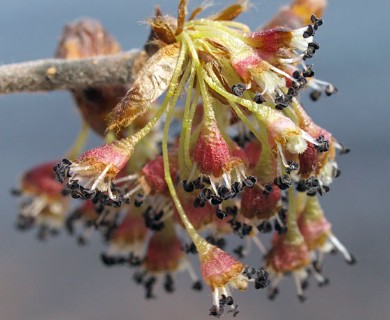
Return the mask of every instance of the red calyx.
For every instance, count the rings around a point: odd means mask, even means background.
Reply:
[[[278,208],[278,203],[281,197],[281,190],[274,186],[271,192],[265,194],[261,188],[257,185],[252,188],[248,188],[243,191],[241,201],[241,212],[245,217],[250,219],[256,217],[259,219],[269,219],[277,212]]]
[[[193,150],[192,157],[199,170],[202,174],[212,176],[217,178],[222,176],[223,172],[229,171],[231,164],[231,157],[228,145],[221,134],[216,124],[208,127],[202,126],[198,139]]]

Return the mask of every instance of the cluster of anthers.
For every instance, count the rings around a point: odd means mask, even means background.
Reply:
[[[152,31],[140,61],[136,81],[130,86],[106,86],[76,90],[72,92],[85,124],[79,138],[65,159],[55,165],[53,175],[51,163],[34,168],[22,177],[20,187],[15,193],[23,196],[18,225],[22,230],[39,224],[41,238],[54,234],[63,226],[83,245],[94,230],[103,234],[108,246],[101,256],[105,265],[132,265],[135,269],[134,280],[145,287],[147,298],[154,297],[154,286],[160,281],[167,292],[172,292],[177,271],[186,270],[192,279],[194,289],[201,290],[202,284],[186,254],[198,254],[203,281],[211,288],[213,299],[210,315],[220,317],[227,307],[235,316],[239,309],[232,297],[231,288],[245,290],[251,282],[256,289],[269,287],[269,298],[275,298],[279,281],[287,274],[293,274],[299,299],[304,300],[303,292],[311,275],[323,286],[328,282],[322,274],[323,253],[339,250],[349,264],[355,260],[334,235],[317,199],[328,191],[332,182],[340,173],[335,158],[337,149],[342,153],[348,152],[330,133],[313,122],[299,101],[302,90],[312,88],[311,98],[316,101],[322,93],[330,95],[336,91],[335,87],[314,77],[313,65],[307,64],[320,47],[313,37],[323,22],[321,16],[327,1],[296,0],[289,6],[282,9],[265,27],[253,32],[245,25],[233,20],[249,7],[247,1],[240,0],[214,15],[197,19],[204,7],[198,7],[188,16],[186,0],[180,0],[177,19],[162,15],[159,8],[148,22]],[[70,59],[118,52],[121,48],[97,21],[86,20],[67,26],[57,52],[58,57]],[[88,127],[105,136],[105,144],[80,154]],[[252,243],[259,249],[258,268],[247,266],[238,260],[248,256]],[[224,237],[230,234],[236,235],[244,242],[228,254]],[[273,231],[272,245],[268,251],[259,236]],[[82,205],[69,214],[70,197],[84,200]],[[157,103],[158,97],[165,95],[162,103]],[[170,130],[171,120],[175,121],[174,129]],[[115,101],[124,94],[120,102]]]

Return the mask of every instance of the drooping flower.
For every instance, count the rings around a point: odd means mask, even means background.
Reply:
[[[250,267],[247,267],[224,251],[213,245],[208,244],[204,246],[198,247],[202,275],[205,282],[210,286],[213,297],[213,304],[210,310],[210,315],[220,317],[224,312],[224,307],[226,306],[230,307],[234,317],[238,312],[238,306],[234,302],[233,298],[230,291],[230,288],[238,289],[242,291],[246,290],[250,281],[254,281],[256,289],[267,287],[268,281],[268,274],[261,269],[257,270]]]
[[[108,193],[109,200],[114,202],[117,201],[116,196],[112,193],[111,186],[114,179],[126,164],[130,158],[134,150],[132,143],[125,139],[119,141],[115,141],[109,144],[105,144],[100,147],[90,150],[82,154],[79,158],[74,161],[63,159],[61,163],[57,164],[54,168],[57,179],[61,183],[66,181],[67,187],[71,192],[72,197],[77,198],[91,199],[95,196],[97,191]]]
[[[101,256],[103,263],[109,266],[119,263],[128,263],[131,265],[137,265],[141,264],[147,239],[148,231],[145,225],[143,216],[142,215],[142,210],[134,206],[129,206],[126,210],[124,218],[119,222],[117,227],[107,236],[108,248]]]
[[[315,271],[320,272],[322,268],[322,264],[324,253],[330,252],[335,249],[341,253],[348,264],[353,264],[356,262],[354,257],[338,239],[332,232],[331,225],[326,218],[322,209],[319,203],[318,197],[307,197],[306,205],[299,219],[299,227],[308,249],[314,253],[316,257],[314,263]]]
[[[141,268],[135,275],[135,281],[145,287],[146,293],[146,298],[154,298],[153,290],[156,283],[163,278],[163,285],[166,292],[171,293],[175,290],[174,277],[177,272],[185,270],[189,273],[193,281],[193,288],[197,290],[201,289],[201,285],[182,249],[181,241],[179,239],[171,219],[168,219],[165,224],[164,228],[160,231],[153,234],[148,243],[146,253],[142,263]]]
[[[14,194],[20,196],[20,212],[18,217],[17,226],[20,230],[28,229],[35,225],[39,227],[38,235],[40,239],[45,239],[48,235],[57,233],[63,227],[69,205],[69,198],[62,192],[63,188],[61,184],[56,181],[52,168],[55,163],[54,161],[38,165],[30,169],[22,175],[18,189],[14,190]]]

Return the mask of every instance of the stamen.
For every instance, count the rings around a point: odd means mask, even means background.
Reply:
[[[343,244],[332,234],[331,233],[328,237],[331,242],[337,249],[337,250],[341,252],[348,264],[355,264],[356,262],[355,258],[351,255]]]
[[[91,190],[95,190],[96,186],[103,180],[106,174],[110,168],[111,166],[111,164],[108,164],[105,168],[96,179],[95,183],[92,185]]]

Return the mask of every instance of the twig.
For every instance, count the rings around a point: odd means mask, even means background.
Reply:
[[[107,84],[125,84],[133,82],[135,76],[147,58],[147,54],[141,50],[130,50],[130,51],[108,56],[100,56],[91,58],[74,60],[58,59],[45,59],[0,66],[0,94],[4,94],[22,92],[31,92],[46,91],[63,89],[76,89],[99,86]]]

